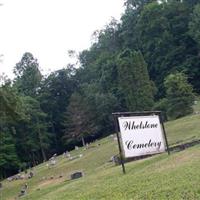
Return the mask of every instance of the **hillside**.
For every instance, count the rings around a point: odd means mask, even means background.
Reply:
[[[56,165],[48,169],[46,163],[37,166],[34,170],[35,176],[30,180],[3,181],[3,188],[1,191],[1,200],[11,200],[15,198],[19,192],[22,185],[28,182],[28,193],[21,199],[34,200],[53,200],[76,199],[164,199],[200,199],[200,188],[199,181],[200,173],[199,169],[200,163],[200,144],[180,152],[172,152],[169,157],[166,153],[126,164],[127,175],[122,174],[121,166],[115,166],[110,160],[111,156],[118,153],[118,149],[117,142],[113,135],[90,144],[87,150],[80,148],[71,152],[71,156],[77,156],[82,154],[82,157],[70,160],[62,156],[58,156]],[[200,115],[192,115],[177,120],[165,123],[167,135],[170,146],[200,139]],[[69,181],[69,177],[70,173],[77,170],[82,170],[84,173],[84,177],[73,181]]]

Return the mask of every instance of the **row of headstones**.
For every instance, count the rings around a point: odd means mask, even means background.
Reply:
[[[83,154],[75,155],[76,156],[71,156],[69,152],[67,151],[63,153],[63,158],[69,158],[67,159],[72,160],[83,157]],[[84,176],[84,173],[81,171],[75,171],[77,172],[73,172],[70,176],[70,178],[71,180],[79,178]],[[50,163],[49,164],[51,165],[55,165],[56,163],[56,156],[57,156],[55,153],[53,157],[49,159]],[[86,145],[84,149],[85,150],[93,147],[95,146],[89,145],[87,142]],[[77,146],[75,146],[75,150],[79,150],[79,147]],[[116,140],[116,138],[112,135],[110,136],[115,138],[113,139]],[[96,145],[99,146],[100,146],[100,144]],[[53,179],[53,177],[49,178],[52,179]],[[47,178],[43,178],[43,180],[45,179]]]
[[[34,175],[32,171],[31,170],[28,174],[24,173],[26,174],[22,174],[20,173],[18,174],[7,178],[8,181],[19,180],[24,179],[28,179],[33,177]],[[83,154],[75,155],[76,156],[71,156],[69,152],[67,151],[63,153],[63,157],[65,158],[65,157],[69,159],[70,160],[72,160],[83,157]],[[54,154],[49,160],[48,164],[47,162],[47,167],[50,168],[50,167],[55,165],[57,162],[56,157],[57,159],[57,154]],[[116,156],[112,156],[111,161],[112,161],[116,164],[119,164],[119,160]],[[84,150],[89,148],[95,147],[91,145],[90,145],[87,143],[86,142],[86,146]],[[115,142],[117,140],[117,138],[113,136],[115,135],[110,135],[110,137],[114,139]],[[75,146],[75,150],[79,150],[79,147],[77,146]],[[101,144],[96,145],[98,146]]]
[[[75,155],[76,156],[71,156],[71,154],[67,151],[63,153],[63,158],[68,158],[70,160],[74,160],[74,159],[83,157],[83,154]]]
[[[67,177],[67,180],[71,180],[78,178],[85,176],[84,175],[83,171],[74,171],[76,172],[72,172],[69,177],[69,179]],[[60,176],[55,176],[51,175],[50,177],[45,177],[45,176],[40,179],[42,181],[56,179],[60,178],[58,179],[63,178],[63,174],[58,175]]]
[[[73,172],[70,176],[70,178],[71,180],[83,177],[84,175],[85,174],[81,171],[75,171],[77,172]],[[111,157],[110,161],[111,161],[117,165],[121,164],[121,161],[119,155],[115,155]],[[73,159],[70,155],[70,153],[68,152],[64,152],[63,155],[63,157],[68,157],[69,159]],[[109,136],[112,138],[113,138],[114,141],[117,141],[117,136],[116,138],[113,134]],[[82,154],[79,155],[74,158],[76,158],[82,157]],[[75,145],[75,150],[77,150],[80,148],[76,146]],[[90,145],[86,144],[86,149],[90,147],[88,146]],[[97,145],[98,146],[100,146],[99,142]],[[92,145],[91,147],[93,147]]]
[[[84,173],[81,171],[75,171],[77,172],[73,172],[70,176],[71,181],[72,180],[80,178],[84,176]],[[25,185],[23,185],[18,195],[18,197],[21,197],[27,194],[28,185],[26,182]],[[0,185],[0,189],[4,187],[3,186],[1,182]],[[54,176],[51,176],[50,179],[54,179]],[[42,180],[46,180],[46,177],[43,177]],[[62,178],[63,176],[61,175],[57,178]]]
[[[77,171],[70,174],[70,180],[72,180],[80,178],[84,176],[84,173],[81,171]],[[70,159],[68,160],[73,160],[77,158],[81,158],[83,155],[84,154],[77,155],[72,157],[68,151],[67,151],[63,153],[63,157],[66,157]],[[113,155],[109,161],[111,161],[117,165],[118,165],[122,162],[121,161],[118,155]],[[27,182],[21,189],[20,193],[19,193],[18,197],[24,196],[26,194],[28,187]],[[49,160],[49,165],[47,166],[51,166],[56,164],[56,160],[57,154],[54,154]],[[8,178],[9,181],[14,180],[22,179],[25,177],[19,174]],[[33,176],[33,172],[30,172],[28,178],[32,178]],[[112,135],[109,137],[113,137],[114,141],[115,141],[118,139]],[[86,148],[84,150],[88,149],[89,148],[89,144],[86,144]],[[79,147],[75,146],[75,150],[79,150]],[[0,183],[0,190],[2,187],[2,183]],[[42,180],[46,180],[46,177],[43,177]],[[51,175],[50,179],[54,179],[53,175],[52,177]],[[61,178],[64,176],[60,175],[59,178]],[[100,145],[99,143],[98,146]]]
[[[83,157],[83,154],[80,154],[75,156],[71,156],[69,152],[64,152],[63,154],[63,158],[69,158],[67,159],[72,160]],[[50,168],[55,165],[56,165],[57,161],[55,157],[54,158],[50,158],[48,163],[45,165],[49,168]]]
[[[23,174],[20,173],[13,176],[7,178],[7,179],[10,183],[10,181],[18,180],[29,179],[33,177],[34,175],[33,171],[29,171],[31,172]]]
[[[49,160],[49,162],[47,165],[49,166],[47,167],[55,165],[57,161],[56,162],[57,154],[54,154]]]
[[[69,152],[67,151],[63,153],[63,158],[69,158],[69,160],[72,160],[77,158],[81,158],[83,155],[84,154],[80,154],[75,156],[71,156]],[[86,147],[85,145],[84,150],[88,150],[86,149],[97,147],[90,144],[86,143]],[[113,138],[114,141],[117,141],[117,137],[116,137],[112,134],[111,133],[110,137]],[[75,150],[79,150],[79,147],[77,146],[75,146]],[[97,146],[100,146],[100,143],[98,143]]]

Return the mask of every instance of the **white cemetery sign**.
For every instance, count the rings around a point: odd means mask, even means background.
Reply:
[[[118,120],[120,132],[120,137],[122,145],[122,149],[125,158],[135,157],[138,156],[150,154],[154,154],[164,152],[166,148],[164,135],[158,115],[151,115],[147,116],[134,116],[122,117],[118,117]]]

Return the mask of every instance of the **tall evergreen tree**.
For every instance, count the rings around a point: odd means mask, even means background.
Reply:
[[[141,53],[127,49],[127,50],[123,51],[119,56],[118,62],[119,86],[121,89],[123,93],[125,100],[127,108],[130,111],[143,110],[148,110],[152,108],[154,100],[153,93],[153,85],[149,78],[149,77],[146,64]]]

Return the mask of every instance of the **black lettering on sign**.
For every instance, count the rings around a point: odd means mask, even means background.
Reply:
[[[123,126],[124,130],[131,130],[144,129],[151,128],[149,129],[156,128],[158,127],[158,123],[150,123],[147,121],[144,123],[142,120],[140,123],[136,124],[135,121],[125,121],[122,126]]]
[[[155,142],[154,140],[154,142],[150,139],[147,143],[135,144],[133,140],[127,140],[125,143],[126,146],[128,150],[134,149],[149,148],[156,148],[158,151],[160,148],[162,143],[161,141]]]

